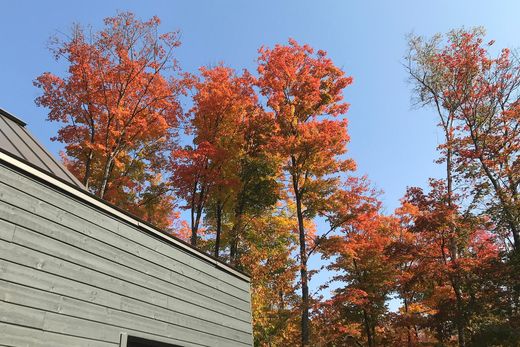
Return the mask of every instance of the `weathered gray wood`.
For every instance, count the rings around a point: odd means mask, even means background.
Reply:
[[[56,246],[60,255],[53,253],[63,258],[61,254],[76,261],[80,258],[91,263],[98,260],[91,268],[107,270],[115,268],[117,274],[121,273],[121,266],[129,268],[136,276],[146,283],[155,284],[149,281],[149,276],[155,277],[159,283],[165,282],[169,285],[175,287],[175,296],[184,300],[188,299],[193,302],[209,308],[218,307],[218,303],[237,308],[247,313],[249,309],[249,303],[233,296],[228,295],[200,283],[189,279],[165,268],[107,244],[71,230],[58,223],[48,220],[29,212],[4,203],[0,208],[0,218],[5,215],[5,219],[17,225],[24,226],[39,234],[58,240],[60,244]],[[29,235],[26,240],[19,241],[25,244],[40,245],[40,241],[45,242],[40,235]],[[0,184],[3,189],[2,198],[15,199],[15,194],[10,187],[5,187]],[[20,206],[30,203],[20,196],[16,203]],[[122,265],[114,267],[117,263]]]
[[[217,335],[211,336],[205,332],[199,332],[192,330],[179,328],[178,326],[142,317],[138,321],[134,315],[123,312],[84,302],[55,294],[10,283],[4,283],[0,282],[0,290],[4,291],[4,301],[9,303],[32,307],[41,310],[71,317],[86,319],[90,321],[101,322],[116,327],[121,327],[125,331],[133,331],[142,334],[152,334],[164,338],[169,338],[173,336],[183,336],[184,340],[199,338],[200,334],[204,335],[208,342],[218,341],[225,345],[228,341]],[[241,338],[237,335],[230,341],[232,342]],[[67,328],[65,332],[70,333],[75,329]],[[64,318],[59,321],[68,321]],[[178,318],[178,323],[182,319]],[[244,345],[248,345],[245,341]],[[52,321],[57,320],[53,318]]]
[[[0,310],[8,311],[10,312],[15,311],[28,318],[25,324],[20,324],[13,319],[10,315],[5,316],[7,319],[1,322],[7,324],[39,329],[51,333],[60,334],[64,336],[72,336],[99,342],[117,344],[119,341],[119,335],[122,328],[85,319],[81,319],[38,309],[5,302],[0,302]],[[183,336],[183,338],[177,338],[160,336],[144,332],[131,330],[127,329],[128,333],[145,337],[155,340],[175,344],[181,344],[184,346],[224,346],[226,342],[222,342],[222,339],[217,338],[213,340],[205,337],[197,336],[192,332],[179,330],[179,327],[171,327],[169,333],[178,337]],[[32,326],[31,317],[44,315],[43,327]],[[192,343],[188,338],[205,340],[205,343]]]
[[[8,324],[0,322],[0,345],[12,347],[55,347],[59,346],[76,347],[118,347],[119,344],[98,341],[59,334],[52,333],[37,329],[27,327]]]
[[[231,306],[243,311],[248,318],[248,304],[233,297],[221,298],[220,292],[210,291],[208,287],[192,288],[185,283],[185,287],[180,285],[182,280],[178,275],[172,278],[171,272],[162,268],[154,269],[153,265],[138,259],[129,254],[112,253],[108,245],[100,243],[95,244],[91,247],[92,240],[65,229],[49,221],[41,220],[36,216],[18,208],[5,204],[0,206],[0,215],[6,215],[10,222],[20,226],[30,226],[32,230],[20,227],[12,241],[19,244],[51,254],[55,256],[106,274],[112,277],[116,277],[180,299],[218,312]],[[210,298],[214,292],[216,297],[220,296],[220,300]],[[205,296],[196,290],[204,290]],[[161,271],[153,274],[154,270]],[[141,268],[141,272],[134,269]],[[90,249],[84,252],[83,248]],[[227,299],[230,304],[225,304]],[[230,309],[233,314],[236,312]]]
[[[189,327],[195,329],[201,329],[201,333],[210,333],[218,336],[219,335],[235,340],[247,343],[249,338],[249,334],[245,331],[240,331],[229,329],[228,327],[209,321],[201,321],[190,316],[180,314],[176,315],[171,315],[170,318],[169,323],[177,324],[184,327]],[[103,309],[103,314],[108,315],[114,309]],[[148,320],[145,318],[138,323],[143,324]],[[191,308],[191,312],[197,309],[195,308]],[[0,289],[2,286],[0,282]],[[31,307],[37,307],[36,305]],[[152,322],[150,326],[153,326]]]
[[[154,293],[144,288],[140,288],[129,283],[124,283],[116,279],[110,277],[47,255],[35,251],[16,244],[7,244],[3,241],[0,241],[0,258],[10,262],[35,267],[42,271],[63,275],[64,277],[71,278],[79,282],[84,281],[94,287],[96,287],[96,293],[101,288],[105,288],[115,293],[119,290],[119,294],[132,298],[144,300],[150,298],[149,303],[162,307],[168,307],[168,296],[158,293]],[[198,331],[198,335],[204,335],[204,331],[210,332],[214,334],[238,339],[239,342],[247,343],[249,338],[248,334],[230,330],[224,326],[219,326],[214,323],[206,321],[201,321],[189,316],[178,315],[175,323],[180,324],[179,328],[190,328]],[[177,302],[177,305],[186,303]]]
[[[121,331],[153,340],[185,346],[252,346],[249,286],[247,282],[186,251],[151,236],[118,218],[69,196],[0,164],[0,345],[15,346],[27,345],[60,347],[76,345],[102,347],[117,345]],[[54,344],[34,343],[39,338],[43,338],[47,334]],[[22,337],[15,334],[25,329],[29,331]]]
[[[199,302],[196,306],[197,297],[194,292],[193,297],[194,299],[190,301],[189,292],[183,299],[179,299],[178,293],[170,288],[166,282],[159,284],[149,281],[144,280],[139,276],[135,276],[131,270],[117,268],[113,269],[114,265],[107,261],[99,263],[97,267],[100,273],[105,274],[98,280],[99,285],[103,285],[102,281],[108,278],[120,281],[126,281],[125,285],[129,285],[133,288],[134,284],[140,285],[136,290],[151,289],[157,294],[167,294],[168,298],[168,306],[180,313],[191,315],[192,312],[201,312],[205,313],[205,317],[216,321],[220,325],[225,317],[224,314],[228,315],[227,320],[242,316],[242,321],[245,322],[244,327],[248,327],[247,313],[243,313],[239,310],[234,310],[221,303],[215,303],[210,300],[206,302]],[[95,255],[87,256],[82,260],[77,260],[79,258],[77,251],[65,245],[61,245],[56,241],[31,232],[22,227],[17,227],[13,243],[25,247],[29,247],[34,250],[38,250],[52,256],[52,260],[56,261],[73,259],[72,263],[93,271],[88,271],[89,274],[98,271],[91,264],[90,258],[95,259]],[[19,250],[19,254],[25,250]],[[223,328],[219,325],[218,329]]]
[[[9,242],[11,242],[14,235],[15,225],[0,219],[0,238]]]
[[[71,297],[109,307],[114,307],[116,308],[121,306],[121,296],[104,290],[100,290],[91,286],[38,270],[38,269],[13,263],[0,259],[0,280],[13,283],[17,283],[28,287],[35,288]],[[151,305],[152,309],[155,307]]]
[[[135,299],[126,297],[81,283],[41,271],[35,268],[28,267],[14,263],[10,263],[0,259],[0,280],[50,292],[74,299],[96,304],[107,308],[119,310],[136,315],[154,319],[168,323],[174,323],[178,321],[179,317],[179,313],[175,311],[160,307]],[[248,324],[240,321],[235,321],[227,319],[229,326],[238,331],[247,331]],[[192,312],[194,316],[203,320],[210,317],[204,316],[204,312],[198,311]],[[221,318],[221,322],[226,321],[225,316],[215,315]],[[222,325],[221,329],[225,329],[227,325]]]
[[[214,266],[198,259],[181,250],[153,239],[132,227],[79,202],[72,203],[73,199],[14,172],[10,169],[0,165],[0,181],[17,189],[22,193],[28,194],[42,203],[46,202],[61,211],[61,216],[69,215],[77,218],[72,218],[73,225],[65,225],[72,228],[82,228],[78,231],[88,232],[96,226],[111,233],[115,233],[129,241],[137,242],[141,245],[167,256],[177,265],[173,269],[180,268],[184,271],[183,275],[206,284],[210,283],[218,289],[228,294],[234,295],[245,300],[249,300],[249,283],[221,271],[216,277]],[[114,244],[119,246],[119,242]]]
[[[4,302],[0,300],[0,322],[3,322],[16,325],[29,326],[38,329],[42,329],[44,324],[45,312],[37,311],[31,311],[24,307],[19,307],[15,305],[11,305]]]

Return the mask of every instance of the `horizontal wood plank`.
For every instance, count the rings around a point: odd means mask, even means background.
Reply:
[[[33,322],[29,319],[24,324],[20,324],[9,316],[0,322],[10,325],[22,326],[28,328],[39,329],[45,332],[88,340],[99,343],[118,344],[120,337],[121,328],[84,319],[76,318],[38,309],[0,301],[0,311],[17,311],[21,315],[28,317],[43,315],[44,317],[43,327],[37,327],[32,325]],[[214,340],[216,343],[208,339],[205,344],[193,343],[188,340],[179,338],[177,339],[159,336],[147,333],[143,333],[138,331],[126,330],[130,334],[145,336],[148,338],[174,344],[181,344],[184,346],[226,346],[219,340]],[[176,326],[174,334],[178,336],[186,336],[186,332],[180,331]],[[196,339],[201,337],[193,337]]]
[[[216,270],[213,265],[192,256],[183,251],[163,242],[159,242],[155,239],[130,226],[88,206],[48,187],[46,187],[31,179],[18,174],[10,169],[0,165],[0,181],[16,189],[21,199],[25,195],[31,196],[31,200],[36,199],[40,202],[29,207],[32,212],[40,211],[45,213],[46,209],[39,208],[44,202],[58,209],[60,213],[59,217],[70,215],[76,217],[67,226],[73,229],[80,228],[88,233],[95,226],[101,228],[104,232],[115,233],[131,241],[167,256],[177,265],[171,269],[175,270],[179,265],[183,271],[183,275],[207,285],[209,283],[225,293],[234,295],[247,301],[249,300],[249,284],[242,280],[222,271]],[[113,246],[118,246],[121,242],[116,242]],[[0,198],[3,196],[0,190]],[[121,237],[115,240],[121,241]],[[163,260],[158,264],[164,264]]]
[[[76,347],[119,347],[119,343],[110,343],[81,338],[48,332],[38,329],[10,324],[0,322],[0,346],[19,347],[55,347],[59,346]]]
[[[6,203],[0,206],[0,216],[17,225],[24,226],[38,233],[52,238],[70,246],[132,269],[146,276],[152,276],[161,281],[166,281],[173,284],[181,292],[188,290],[195,293],[204,301],[203,297],[232,306],[247,312],[249,308],[249,302],[223,292],[215,288],[186,277],[178,272],[172,271],[166,267],[169,263],[168,258],[164,259],[166,266],[161,266],[148,260],[154,252],[146,249],[139,251],[139,256],[93,238],[88,235],[76,232],[52,220],[41,217],[26,210]],[[13,193],[13,199],[16,192],[8,192],[9,188],[4,191],[4,197]],[[23,205],[23,199],[18,199],[17,205]]]
[[[54,222],[40,218],[16,207],[3,203],[0,207],[0,219],[4,216],[10,222],[19,226],[18,231],[11,236],[11,241],[33,249],[39,249],[55,256],[123,280],[128,281],[200,306],[217,311],[228,310],[228,314],[236,315],[236,309],[243,311],[244,319],[248,320],[248,312],[249,304],[234,297],[223,297],[219,291],[206,286],[191,286],[192,282],[186,282],[183,277],[168,270],[145,261],[128,253],[112,249],[111,246],[73,232]]]
[[[90,346],[97,347],[118,346],[120,332],[154,340],[186,346],[252,346],[249,283],[184,250],[146,233],[125,221],[0,164],[0,346]],[[23,331],[27,331],[24,336],[17,336]]]
[[[112,300],[117,299],[117,303],[121,306],[121,298],[117,297],[117,293],[123,296],[134,299],[134,302],[142,302],[152,304],[155,310],[160,307],[169,307],[170,302],[166,296],[159,293],[153,293],[129,283],[124,283],[108,276],[101,274],[95,272],[77,265],[43,254],[16,244],[7,244],[0,239],[0,258],[11,263],[19,263],[23,265],[32,267],[38,270],[52,274],[56,273],[65,277],[92,287],[92,291],[88,295],[95,298],[105,288],[115,294],[116,296],[108,296]],[[187,315],[183,315],[176,311],[175,314],[170,314],[169,324],[179,324],[180,327],[196,330],[203,335],[207,332],[216,335],[226,336],[230,338],[235,338],[242,342],[247,343],[250,335],[243,331],[241,332],[224,325],[205,320],[203,321]],[[193,308],[187,307],[180,307],[187,304],[183,302],[175,302],[178,310],[186,312],[194,312]],[[9,268],[12,264],[8,264],[5,272],[10,273]],[[230,317],[226,317],[227,321],[232,320]],[[140,310],[136,306],[134,310]],[[31,285],[30,279],[29,277],[29,285]]]

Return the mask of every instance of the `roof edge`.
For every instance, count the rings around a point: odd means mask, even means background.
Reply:
[[[24,127],[28,124],[26,123],[19,118],[15,116],[9,112],[4,109],[0,108],[0,114],[4,115],[4,116],[21,126]]]
[[[40,168],[21,158],[17,157],[10,153],[0,148],[0,163],[6,163],[7,165],[25,173],[65,193],[109,214],[114,217],[127,223],[131,224],[140,230],[154,237],[171,244],[203,260],[228,273],[249,283],[251,279],[250,275],[218,259],[199,250],[188,243],[171,235],[166,234],[162,230],[122,209],[110,203],[103,200],[87,191],[82,190],[68,182],[48,172],[44,171]]]

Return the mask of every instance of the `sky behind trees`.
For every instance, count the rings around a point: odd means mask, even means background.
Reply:
[[[0,22],[1,67],[0,106],[19,116],[29,124],[29,129],[56,155],[61,148],[61,144],[51,142],[48,138],[56,133],[57,125],[45,122],[46,110],[35,105],[34,100],[41,92],[31,85],[33,80],[44,71],[59,72],[63,67],[53,59],[46,46],[49,36],[61,32],[66,33],[74,21],[100,28],[103,18],[114,15],[117,10],[129,10],[144,19],[157,15],[162,19],[162,31],[180,30],[182,46],[176,53],[183,71],[195,72],[198,67],[222,62],[236,69],[246,68],[254,70],[259,46],[272,46],[276,43],[286,43],[289,37],[326,51],[336,64],[354,78],[354,84],[345,90],[346,99],[351,105],[348,115],[351,141],[348,147],[350,156],[358,163],[358,174],[366,174],[384,194],[382,198],[386,210],[389,214],[397,207],[407,185],[426,187],[428,178],[441,175],[443,168],[433,163],[437,155],[435,148],[440,141],[435,116],[430,109],[413,109],[406,72],[402,66],[403,56],[406,51],[406,35],[411,32],[426,36],[460,27],[485,26],[489,39],[496,39],[496,47],[519,47],[520,27],[517,17],[520,7],[516,1],[502,1],[497,3],[486,1],[443,1],[420,3],[416,1],[387,2],[307,1],[265,1],[261,2],[217,1],[89,1],[72,3],[67,1],[0,3],[0,12],[4,14]]]

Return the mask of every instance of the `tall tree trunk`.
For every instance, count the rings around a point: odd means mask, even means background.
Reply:
[[[409,318],[408,315],[409,311],[408,306],[408,300],[406,296],[405,296],[403,300],[405,312],[407,319],[406,327],[407,329],[407,346],[409,347],[413,347],[412,336],[412,328],[409,322]]]
[[[237,221],[231,230],[230,235],[230,262],[232,265],[236,265],[238,258],[238,225],[239,221]]]
[[[300,270],[301,284],[302,302],[301,325],[301,346],[309,346],[310,340],[309,311],[309,298],[308,277],[307,262],[306,239],[302,206],[302,201],[301,193],[297,176],[293,174],[292,177],[293,181],[293,185],[296,203],[297,217],[298,221],[300,252]],[[293,157],[293,162],[295,161]]]
[[[106,162],[105,165],[103,173],[102,180],[98,195],[101,198],[103,198],[106,192],[111,171],[114,158],[113,154],[108,157]]]
[[[459,347],[465,347],[466,345],[465,333],[466,327],[466,322],[464,309],[464,305],[459,283],[457,278],[454,278],[450,281],[452,282],[452,286],[454,290],[457,303],[457,308],[456,306],[457,314],[457,322],[456,322],[458,337],[458,341]]]
[[[370,321],[367,311],[363,308],[363,317],[365,329],[365,332],[367,336],[367,342],[369,347],[375,347],[375,341],[373,332],[373,328]]]
[[[197,205],[195,211],[195,221],[193,225],[191,239],[191,244],[196,247],[197,241],[197,236],[201,218],[203,206],[202,202],[197,203]]]
[[[82,182],[86,189],[88,190],[90,181],[92,163],[93,155],[93,150],[89,148],[89,151],[85,165],[85,173]],[[90,143],[93,144],[95,140],[95,129],[93,121],[91,117],[90,118],[90,122],[86,122],[90,124]]]
[[[234,217],[235,221],[233,226],[230,232],[230,260],[231,264],[236,265],[238,261],[238,248],[239,234],[242,229],[242,222],[244,210],[244,204],[243,200],[239,199],[239,202],[235,209],[235,215]]]
[[[195,222],[196,218],[195,216],[196,212],[196,201],[197,191],[198,181],[195,181],[192,192],[191,201],[190,211],[191,231],[190,243],[194,246],[196,245],[197,235],[197,231],[198,225],[197,227]]]
[[[216,204],[216,237],[215,244],[214,255],[217,259],[219,257],[220,243],[221,236],[222,220],[222,204],[220,200],[218,200]]]
[[[375,324],[372,324],[371,318],[370,317],[368,313],[365,309],[362,310],[363,316],[363,322],[364,328],[367,338],[367,343],[369,347],[374,347],[375,345]],[[358,278],[358,281],[362,281],[362,277],[359,271],[356,259],[353,259],[353,264],[355,272]]]
[[[200,223],[202,212],[204,205],[205,193],[205,189],[206,188],[202,187],[198,195],[198,199],[196,199],[197,193],[196,194],[198,184],[196,183],[193,193],[192,204],[191,209],[191,213],[192,229],[190,241],[191,245],[196,246],[197,242],[197,238],[198,230]]]
[[[465,334],[465,328],[466,330],[464,306],[460,285],[457,275],[453,276],[450,276],[453,289],[455,293],[456,301],[456,322],[458,338],[458,343],[459,347],[466,347]],[[453,206],[453,165],[452,161],[453,159],[452,138],[452,130],[450,125],[446,132],[447,149],[446,156],[446,170],[448,205],[451,209]],[[452,231],[449,242],[451,257],[451,262],[454,263],[457,261],[458,252],[456,240],[453,234],[453,229]]]
[[[85,165],[85,173],[82,182],[86,189],[88,190],[89,188],[89,182],[91,174],[91,168],[93,156],[93,154],[92,150],[89,150],[89,154],[87,155],[87,159]]]

